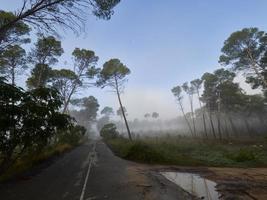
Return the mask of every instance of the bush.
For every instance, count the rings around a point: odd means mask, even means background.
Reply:
[[[104,138],[105,139],[114,139],[118,137],[119,137],[119,132],[118,132],[115,124],[111,123],[104,125],[100,132],[100,136]]]
[[[137,142],[130,148],[125,158],[136,161],[138,161],[150,163],[163,163],[167,161],[163,154],[152,147],[146,144],[139,142]]]
[[[228,154],[228,157],[232,160],[236,161],[237,162],[255,161],[256,159],[255,153],[251,150],[247,149],[242,148],[244,149],[241,149],[237,152],[233,154]]]
[[[64,144],[77,145],[83,137],[84,136],[86,132],[86,128],[82,126],[78,125],[77,125],[65,130],[60,131],[58,139],[58,143]]]

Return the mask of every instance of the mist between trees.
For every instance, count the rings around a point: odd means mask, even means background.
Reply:
[[[267,34],[255,28],[248,28],[235,32],[225,41],[219,61],[223,67],[211,73],[205,73],[200,78],[175,86],[171,91],[177,101],[177,107],[183,115],[175,119],[162,121],[158,112],[144,113],[144,118],[128,122],[128,113],[121,96],[131,71],[126,65],[116,58],[112,58],[105,62],[103,66],[98,67],[99,56],[92,50],[88,49],[74,48],[71,56],[73,61],[67,68],[55,69],[59,59],[65,53],[57,36],[58,28],[68,29],[77,32],[81,31],[85,18],[86,11],[90,10],[95,16],[104,19],[108,19],[112,16],[114,7],[118,4],[120,0],[83,0],[79,1],[67,0],[23,0],[21,9],[15,12],[0,11],[0,138],[0,174],[7,170],[23,156],[30,157],[37,154],[42,150],[62,144],[77,145],[97,128],[115,134],[111,136],[119,136],[118,131],[130,140],[142,135],[152,135],[169,133],[186,135],[195,138],[200,138],[222,140],[226,139],[262,136],[267,133],[266,121],[267,117],[266,103],[267,91]],[[106,88],[112,91],[118,100],[119,106],[115,111],[109,107],[105,107],[101,112],[101,117],[97,116],[99,108],[98,100],[91,94],[81,98],[77,98],[77,93],[91,87]],[[261,89],[261,93],[257,95],[248,95],[233,81],[238,71],[242,72],[253,89]],[[27,70],[31,71],[26,82],[27,88],[21,88],[17,83],[17,77],[26,74]],[[112,116],[116,113],[120,117],[121,121],[111,121]],[[190,105],[190,112],[185,112],[184,105],[187,100]],[[37,35],[37,41],[32,43],[29,33]],[[31,46],[29,52],[23,48],[26,44]],[[195,103],[199,104],[198,108],[194,107]],[[109,125],[113,122],[118,126]]]
[[[266,136],[267,130],[267,104],[266,100],[267,94],[267,63],[267,33],[256,28],[245,28],[241,30],[233,33],[224,43],[219,61],[219,63],[223,66],[212,73],[204,73],[200,78],[189,81],[174,87],[171,90],[177,102],[177,106],[180,110],[183,116],[176,119],[166,121],[158,120],[148,120],[152,115],[148,113],[144,113],[145,120],[139,119],[129,122],[132,131],[137,135],[154,135],[162,133],[179,134],[200,138],[222,140],[236,139],[249,137],[250,138],[261,136]],[[257,89],[263,91],[258,94],[254,95],[247,94],[244,90],[240,88],[239,83],[235,83],[234,80],[237,72],[241,72],[246,77],[246,82],[250,84],[253,89]],[[190,106],[190,112],[185,112],[184,105],[186,101]],[[123,133],[123,124],[114,121],[121,130]],[[198,104],[197,109],[193,106]]]

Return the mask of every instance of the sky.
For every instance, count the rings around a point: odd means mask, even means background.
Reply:
[[[202,76],[206,72],[211,72],[221,67],[218,63],[218,60],[223,43],[231,33],[246,27],[256,27],[267,32],[267,0],[261,0],[144,0],[122,0],[116,8],[113,17],[108,21],[100,20],[93,16],[87,18],[85,33],[77,36],[69,32],[60,34],[65,53],[56,67],[72,68],[71,53],[75,47],[93,50],[99,58],[98,66],[100,67],[111,58],[119,58],[131,71],[122,98],[123,103],[128,111],[129,119],[142,118],[145,113],[158,112],[162,118],[171,118],[181,114],[170,89],[175,86]],[[98,100],[101,107],[108,106],[118,109],[118,103],[115,94],[106,89],[91,88],[79,92],[78,96],[95,96]],[[0,9],[12,11],[21,5],[22,0],[14,0],[10,1],[0,0]],[[242,83],[242,87],[251,92],[249,86]],[[25,77],[21,76],[20,81],[24,83]],[[243,79],[241,74],[239,80]]]

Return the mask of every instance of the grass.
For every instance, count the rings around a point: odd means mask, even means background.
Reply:
[[[155,137],[151,138],[147,137],[132,141],[122,138],[111,139],[106,141],[110,148],[119,156],[126,159],[144,163],[169,165],[192,166],[235,167],[267,167],[267,147],[266,142],[261,141],[255,144],[247,141],[237,141],[232,143],[213,141],[206,141],[176,136],[167,136],[165,137]]]
[[[26,171],[52,157],[60,155],[67,151],[68,151],[75,147],[68,144],[59,144],[54,146],[50,146],[46,148],[41,152],[37,154],[38,153],[30,153],[19,158],[4,174],[0,176],[0,182],[2,182],[10,179]]]

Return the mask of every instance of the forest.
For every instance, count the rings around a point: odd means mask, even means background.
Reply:
[[[129,67],[118,58],[110,58],[100,67],[98,54],[88,45],[88,49],[77,47],[72,50],[71,59],[73,63],[68,63],[63,67],[58,67],[59,60],[65,55],[59,30],[66,30],[71,31],[78,36],[83,30],[85,21],[89,14],[101,20],[110,20],[114,13],[114,9],[121,0],[53,0],[49,1],[41,0],[23,0],[22,7],[13,12],[0,10],[0,181],[22,172],[43,161],[53,156],[61,154],[89,141],[101,138],[111,149],[115,154],[123,158],[143,163],[186,166],[254,167],[267,167],[267,31],[254,27],[245,27],[232,33],[226,38],[222,47],[217,69],[211,72],[207,72],[192,80],[182,83],[177,79],[178,85],[173,85],[168,92],[172,93],[177,106],[177,118],[163,119],[157,109],[151,113],[140,110],[145,118],[139,119],[132,119],[124,102],[123,95],[134,66]],[[103,109],[99,110],[100,106],[98,99],[90,92],[90,88],[98,88],[102,91],[107,90],[117,99],[118,107],[103,105]],[[240,86],[239,77],[245,77],[245,82],[251,86],[253,94],[249,93]],[[22,82],[22,77],[26,78],[26,82]]]

